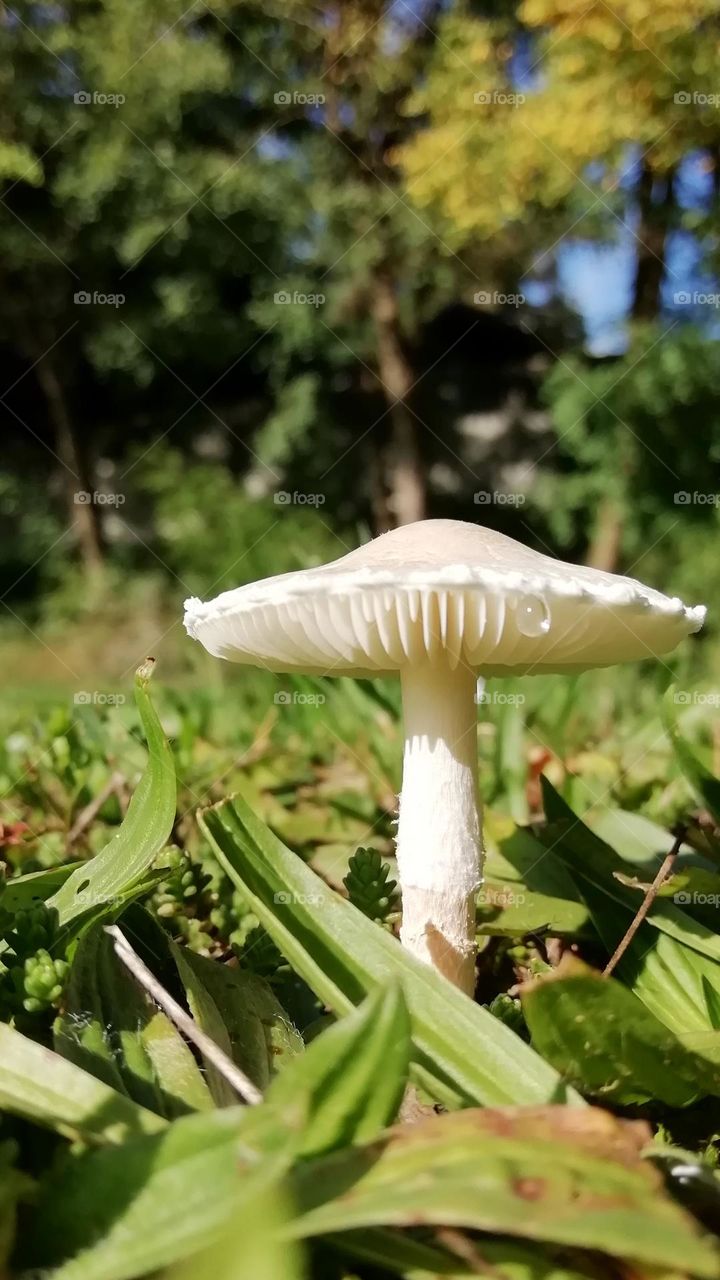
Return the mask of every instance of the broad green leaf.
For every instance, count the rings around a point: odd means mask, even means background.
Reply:
[[[544,776],[541,781],[548,823],[539,829],[538,834],[548,853],[552,853],[564,863],[575,880],[579,877],[597,888],[623,911],[616,911],[618,930],[617,943],[623,935],[629,918],[633,918],[642,902],[642,892],[624,882],[632,878],[636,869],[622,860],[618,854],[577,817]],[[656,929],[720,965],[720,934],[690,916],[679,904],[660,896],[655,899],[646,919],[647,926]]]
[[[154,1133],[164,1128],[165,1122],[152,1112],[145,1110],[77,1066],[5,1025],[0,1025],[0,1109],[58,1131],[71,1137],[90,1141],[121,1142],[130,1134]]]
[[[56,1280],[124,1280],[149,1273],[214,1244],[253,1187],[253,1173],[263,1173],[256,1146],[242,1143],[244,1128],[260,1131],[256,1109],[230,1108],[176,1119],[162,1134],[126,1142],[122,1147],[91,1152],[68,1160],[55,1177],[46,1181],[37,1211],[44,1228],[36,1240],[28,1241],[26,1265],[33,1267],[57,1266]]]
[[[408,1079],[411,1048],[411,1031],[408,1011],[399,986],[395,984],[370,995],[361,1006],[315,1039],[300,1059],[273,1083],[267,1095],[268,1105],[288,1106],[305,1094],[308,1098],[306,1126],[298,1154],[306,1158],[344,1145],[369,1141],[396,1118]]]
[[[528,933],[545,932],[560,936],[592,935],[587,909],[578,897],[572,877],[558,859],[550,855],[529,829],[518,827],[510,820],[486,810],[484,817],[484,832],[486,843],[485,879],[478,901],[478,934],[518,937]]]
[[[708,809],[716,823],[720,824],[720,779],[716,778],[702,762],[681,734],[677,721],[676,687],[672,684],[663,698],[663,718],[666,730],[671,741],[681,770],[701,804]]]
[[[235,1107],[178,1119],[158,1135],[128,1142],[108,1160],[103,1152],[92,1152],[68,1161],[46,1185],[38,1212],[44,1228],[26,1264],[36,1267],[62,1264],[56,1275],[64,1280],[127,1280],[165,1266],[198,1251],[212,1247],[268,1175],[270,1162],[279,1176],[298,1153],[323,1151],[343,1142],[368,1140],[396,1113],[407,1071],[408,1029],[397,989],[375,995],[347,1019],[320,1037],[279,1076],[262,1104],[252,1108]],[[380,1060],[387,1079],[380,1079]]]
[[[634,937],[615,970],[615,975],[621,979],[653,1014],[688,1045],[713,1061],[718,1061],[720,1039],[714,1031],[708,1012],[706,985],[715,988],[718,982],[718,965],[662,932],[643,925]],[[588,879],[578,876],[578,887],[591,912],[594,924],[608,952],[612,953],[632,918],[631,913],[619,915],[617,906]]]
[[[562,1108],[463,1111],[398,1129],[370,1147],[344,1151],[297,1168],[293,1176],[298,1215],[290,1229],[293,1235],[305,1236],[382,1226],[407,1227],[418,1224],[466,1228],[555,1244],[600,1250],[611,1257],[654,1265],[713,1280],[720,1276],[719,1246],[701,1231],[696,1222],[664,1193],[660,1175],[638,1155],[643,1141],[633,1126],[626,1127],[603,1112]]]
[[[62,1011],[55,1024],[55,1046],[58,1052],[142,1105],[168,1117],[190,1110],[209,1108],[212,1104],[210,1093],[193,1055],[165,1014],[160,1012],[140,988],[116,955],[112,941],[101,925],[95,924],[81,937],[73,958]]]
[[[216,962],[171,943],[172,954],[185,989],[190,1009],[196,1021],[261,1090],[265,1089],[277,1071],[290,1058],[303,1050],[303,1040],[267,983],[257,975]],[[237,1099],[234,1091],[210,1064],[205,1063],[211,1089],[218,1105],[233,1105]]]
[[[568,957],[553,974],[526,985],[522,993],[523,1011],[536,1049],[583,1092],[620,1106],[659,1100],[673,1107],[684,1107],[705,1094],[720,1095],[720,1070],[688,1050],[631,992],[614,979],[606,979],[580,962]]]
[[[11,913],[28,908],[41,901],[45,901],[63,885],[79,864],[67,863],[58,866],[14,877],[4,882],[0,891],[0,908]]]
[[[411,1017],[415,1074],[432,1095],[454,1106],[464,1099],[489,1105],[510,1102],[535,1102],[566,1099],[580,1103],[548,1065],[503,1024],[401,948],[394,938],[371,922],[327,886],[258,819],[239,796],[203,812],[200,821],[229,877],[242,889],[253,910],[292,965],[321,1000],[339,1014],[347,1013],[364,995],[393,980],[400,979]]]
[[[147,665],[139,670],[135,680],[135,698],[147,741],[149,756],[148,764],[133,795],[121,826],[108,845],[84,865],[75,869],[64,884],[48,899],[48,906],[56,908],[61,926],[67,926],[87,916],[95,920],[116,910],[119,902],[141,881],[156,856],[167,842],[175,816],[176,784],[172,754],[149,696],[148,683],[151,670]]]
[[[164,1280],[244,1280],[303,1280],[307,1274],[301,1244],[283,1237],[283,1228],[291,1218],[292,1210],[288,1198],[272,1169],[270,1175],[240,1205],[230,1227],[215,1244],[171,1267],[164,1274]]]

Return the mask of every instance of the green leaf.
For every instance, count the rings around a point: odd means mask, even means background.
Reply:
[[[259,1089],[264,1090],[278,1070],[285,1062],[303,1050],[303,1040],[267,983],[259,976],[209,959],[171,943],[171,951],[185,989],[190,1009],[197,1023],[243,1071]],[[209,1084],[217,1106],[234,1105],[237,1100],[235,1092],[211,1064],[205,1063]]]
[[[530,933],[545,932],[560,936],[592,935],[587,908],[578,898],[572,877],[558,859],[548,855],[544,847],[528,828],[518,828],[512,821],[486,810],[484,817],[484,832],[486,843],[485,879],[478,900],[478,934],[517,937]]]
[[[51,1128],[69,1136],[90,1141],[121,1142],[130,1134],[152,1133],[164,1128],[165,1122],[157,1115],[144,1109],[70,1062],[5,1025],[0,1025],[0,1109]]]
[[[640,1159],[638,1134],[602,1112],[555,1107],[498,1111],[466,1111],[403,1127],[370,1147],[343,1151],[296,1169],[293,1180],[299,1216],[290,1229],[300,1237],[386,1226],[442,1225],[503,1234],[542,1242],[597,1250],[623,1260],[634,1260],[714,1280],[720,1275],[719,1249],[665,1193],[658,1172]]]
[[[175,816],[176,800],[175,770],[171,751],[148,693],[148,683],[152,668],[146,665],[138,671],[135,681],[135,698],[148,745],[149,757],[148,764],[132,797],[122,824],[107,846],[88,862],[75,869],[66,881],[48,901],[48,906],[56,908],[61,926],[68,926],[87,916],[96,920],[117,910],[118,899],[125,899],[130,891],[141,882],[156,856],[168,840]]]
[[[46,900],[64,884],[79,864],[66,863],[58,866],[14,877],[4,882],[0,890],[0,905],[3,910],[13,913],[32,906],[38,902]]]
[[[128,1280],[214,1245],[273,1166],[279,1175],[288,1168],[291,1157],[374,1136],[396,1113],[407,1072],[409,1036],[406,1013],[397,989],[377,993],[350,1017],[321,1036],[277,1078],[263,1103],[253,1108],[235,1107],[178,1119],[160,1134],[128,1142],[108,1159],[105,1152],[92,1152],[68,1161],[45,1186],[38,1212],[44,1228],[27,1263],[32,1266],[61,1265],[55,1280]]]
[[[407,1082],[410,1063],[411,1033],[409,1014],[399,985],[393,984],[386,989],[375,991],[354,1011],[314,1040],[301,1059],[276,1080],[266,1096],[269,1105],[289,1106],[303,1096],[307,1096],[306,1125],[298,1154],[307,1157],[348,1144],[369,1141],[395,1119]]]
[[[663,701],[663,718],[665,727],[674,749],[675,754],[683,774],[700,802],[708,809],[716,823],[720,824],[720,781],[708,770],[682,735],[677,723],[676,686],[671,685],[666,692]]]
[[[335,894],[257,818],[240,796],[204,811],[199,820],[228,875],[244,893],[252,909],[293,966],[320,999],[338,1014],[347,1013],[363,996],[392,979],[400,979],[411,1016],[414,1072],[422,1084],[436,1097],[452,1106],[467,1100],[489,1105],[511,1102],[533,1103],[567,1098],[579,1101],[548,1065],[503,1024],[401,948],[396,940]]]
[[[245,1280],[302,1280],[307,1275],[300,1243],[283,1237],[283,1229],[291,1218],[291,1205],[272,1168],[270,1174],[240,1205],[230,1227],[215,1244],[171,1267],[164,1274],[165,1280]]]
[[[525,1016],[535,1048],[582,1091],[617,1105],[629,1105],[657,1100],[673,1107],[684,1107],[706,1094],[720,1095],[720,1067],[714,1067],[690,1051],[619,982],[603,977],[578,961],[569,957],[551,974],[525,986],[521,994]]]
[[[634,917],[642,901],[641,892],[625,883],[635,875],[637,869],[625,862],[610,846],[606,844],[573,812],[544,775],[541,779],[548,823],[537,831],[546,849],[546,856],[554,855],[564,863],[577,883],[578,877],[597,888],[614,903],[623,909],[622,913],[614,912],[620,926],[616,941],[621,938],[629,918]],[[675,902],[659,895],[655,900],[646,918],[645,924],[720,964],[720,935],[687,913]]]
[[[55,1046],[58,1052],[145,1107],[168,1117],[193,1109],[208,1109],[212,1104],[210,1093],[193,1055],[165,1014],[158,1011],[116,956],[112,941],[99,924],[91,927],[80,939],[72,963],[62,1013],[55,1024]]]
[[[253,1172],[263,1172],[255,1146],[243,1143],[244,1126],[259,1128],[254,1109],[235,1108],[183,1117],[169,1125],[162,1134],[126,1142],[122,1147],[91,1152],[67,1161],[55,1177],[46,1181],[37,1211],[44,1228],[36,1240],[28,1241],[29,1258],[22,1260],[31,1266],[59,1265],[54,1280],[124,1280],[146,1274],[215,1243],[238,1209],[243,1197],[253,1193]]]

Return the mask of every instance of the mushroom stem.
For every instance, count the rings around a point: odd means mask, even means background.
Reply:
[[[477,716],[475,700],[476,677],[465,665],[452,667],[446,662],[406,665],[401,672],[405,739],[403,775],[397,838],[397,858],[402,901],[401,942],[412,954],[439,971],[468,994],[473,995],[476,946],[476,897],[481,878],[481,825],[477,779]]]

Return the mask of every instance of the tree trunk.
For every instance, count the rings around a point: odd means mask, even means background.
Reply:
[[[93,485],[88,468],[73,427],[62,386],[48,357],[44,355],[35,365],[37,378],[46,401],[49,419],[55,432],[56,453],[62,465],[62,475],[69,523],[74,532],[82,563],[89,574],[95,574],[103,567],[103,547],[98,509],[93,502]]]
[[[416,422],[409,408],[408,400],[413,384],[413,372],[402,345],[398,307],[394,280],[388,268],[380,268],[374,272],[372,287],[372,310],[375,328],[378,370],[390,409],[391,422],[389,504],[396,524],[401,525],[424,519],[426,510],[426,484],[418,447]]]
[[[611,573],[617,572],[622,540],[622,515],[619,507],[612,499],[606,498],[599,505],[593,536],[586,557],[586,564],[590,567]]]
[[[653,200],[653,187],[656,180],[649,166],[643,163],[638,190],[639,222],[637,233],[637,265],[633,295],[632,316],[634,320],[649,321],[656,319],[660,306],[661,289],[665,273],[665,254],[670,212],[673,204],[673,172],[667,174],[662,180],[665,188],[659,201]]]

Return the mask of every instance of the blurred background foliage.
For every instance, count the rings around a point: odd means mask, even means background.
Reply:
[[[198,660],[178,626],[182,600],[339,555],[371,534],[426,515],[480,520],[551,553],[639,576],[665,590],[712,603],[720,587],[717,547],[720,444],[717,263],[720,125],[716,88],[720,6],[712,0],[585,4],[585,0],[531,0],[503,5],[456,0],[217,2],[76,0],[62,7],[19,1],[0,16],[3,111],[0,117],[0,347],[3,357],[0,553],[1,642],[22,686],[121,683],[146,649],[157,650],[171,672],[194,680]],[[717,668],[712,608],[707,634],[692,662],[710,678]],[[634,681],[626,694],[637,711],[644,696]]]

